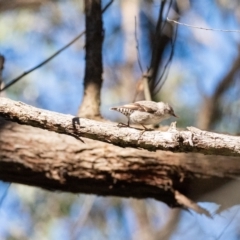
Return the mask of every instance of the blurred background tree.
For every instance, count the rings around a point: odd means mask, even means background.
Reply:
[[[103,60],[103,81],[101,112],[104,117],[113,121],[119,121],[122,116],[107,109],[112,106],[133,101],[142,72],[139,67],[136,44],[136,31],[139,44],[139,59],[145,73],[149,70],[150,90],[152,98],[157,101],[163,100],[170,103],[179,115],[178,126],[183,127],[191,125],[210,130],[238,134],[239,128],[239,69],[240,61],[239,33],[230,33],[215,31],[209,31],[173,25],[166,21],[166,17],[201,27],[223,29],[239,29],[240,13],[240,3],[235,0],[194,1],[186,0],[166,1],[140,0],[115,0],[103,16],[104,31]],[[40,189],[14,184],[10,186],[2,182],[1,187],[2,197],[1,202],[0,239],[151,239],[201,239],[205,238],[228,239],[239,239],[239,218],[238,207],[234,207],[211,219],[177,210],[171,210],[162,203],[151,199],[145,200],[110,198],[44,191]],[[78,33],[84,30],[84,8],[83,1],[61,1],[15,0],[9,1],[1,0],[0,5],[0,38],[1,54],[6,58],[2,77],[5,84],[11,79],[37,64],[74,38]],[[84,38],[82,38],[52,61],[24,78],[5,92],[5,96],[25,102],[34,106],[63,113],[76,115],[83,96],[84,60]],[[217,209],[216,204],[202,203],[212,212]],[[137,99],[143,99],[143,92],[139,91]],[[109,2],[102,0],[102,7]]]

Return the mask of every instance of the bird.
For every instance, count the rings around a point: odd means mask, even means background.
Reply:
[[[173,108],[167,103],[162,102],[146,101],[138,101],[136,102],[127,104],[122,106],[114,107],[110,108],[110,110],[118,111],[119,112],[125,115],[128,119],[128,120],[127,124],[122,124],[125,126],[130,127],[130,123],[139,124],[145,129],[143,130],[151,130],[147,128],[146,129],[145,125],[155,125],[166,119],[170,118],[172,116],[177,117],[177,116],[174,112]]]

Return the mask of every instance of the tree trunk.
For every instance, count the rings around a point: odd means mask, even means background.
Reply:
[[[82,103],[79,110],[78,116],[89,118],[93,119],[100,116],[100,95],[102,84],[102,71],[103,73],[102,64],[102,50],[103,34],[101,0],[85,0],[85,13],[86,35],[86,63],[85,67],[84,90],[84,94]]]

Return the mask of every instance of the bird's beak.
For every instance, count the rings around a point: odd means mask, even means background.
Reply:
[[[177,114],[176,116],[175,113],[173,113],[172,116],[173,116],[177,118],[178,118]]]

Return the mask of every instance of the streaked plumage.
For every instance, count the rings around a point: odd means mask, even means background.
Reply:
[[[158,124],[163,120],[168,118],[172,116],[177,117],[174,112],[172,108],[169,104],[161,102],[145,101],[138,101],[138,102],[127,104],[122,106],[116,107],[111,108],[111,110],[114,110],[119,112],[123,114],[128,118],[128,122],[127,127],[131,123],[139,124],[143,126],[146,130],[146,128],[144,125]]]

